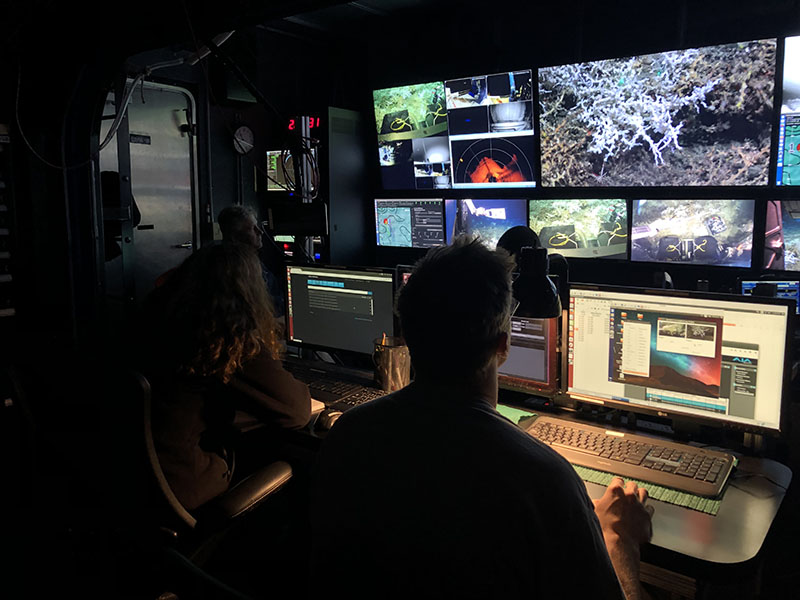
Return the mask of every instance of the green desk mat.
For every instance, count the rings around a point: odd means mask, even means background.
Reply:
[[[713,516],[718,513],[722,500],[707,498],[646,482],[634,479],[628,479],[625,481],[634,481],[637,485],[646,489],[649,497],[660,501],[703,512]],[[589,482],[607,486],[616,475],[576,465],[572,465],[582,480]]]
[[[512,421],[513,423],[518,424],[520,420],[527,417],[538,416],[537,414],[531,411],[497,403],[497,411],[502,415]]]
[[[647,482],[633,479],[638,485],[647,489],[649,497],[664,502],[688,508],[715,516],[720,509],[721,499],[711,499],[679,491]],[[601,485],[607,486],[616,475],[576,465],[572,465],[582,480]],[[498,412],[515,423],[519,423],[524,418],[536,416],[536,413],[501,404],[497,405]]]

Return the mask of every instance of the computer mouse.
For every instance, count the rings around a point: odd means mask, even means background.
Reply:
[[[341,411],[332,410],[330,411],[324,411],[319,415],[317,423],[319,428],[327,430],[330,429],[342,414]]]

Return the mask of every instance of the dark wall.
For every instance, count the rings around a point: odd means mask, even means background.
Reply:
[[[80,10],[60,2],[19,2],[1,15],[9,25],[0,44],[0,74],[7,83],[0,93],[0,119],[12,125],[18,244],[15,265],[23,339],[37,339],[38,334],[70,343],[94,321],[101,298],[96,266],[94,208],[97,192],[88,158],[97,150],[96,127],[102,100],[129,59],[144,52],[187,52],[215,33],[235,29],[237,34],[222,46],[269,101],[265,105],[230,98],[226,72],[218,57],[207,58],[206,71],[197,69],[159,73],[159,78],[190,84],[204,113],[197,116],[208,134],[206,155],[200,157],[201,204],[212,218],[225,206],[238,200],[262,210],[257,171],[263,151],[285,146],[287,118],[302,114],[325,114],[328,105],[359,111],[370,124],[372,89],[420,81],[800,33],[800,0],[770,0],[763,2],[677,1],[654,4],[625,0],[611,3],[587,0],[569,3],[504,3],[432,1],[416,3],[410,10],[346,21],[329,30],[280,33],[269,24],[278,17],[331,2],[279,2],[183,3],[178,0],[141,5],[121,22],[91,3]],[[631,277],[642,285],[652,280],[652,267],[611,263],[584,265],[572,264],[573,279],[616,280]],[[705,270],[686,266],[677,277],[686,287],[699,278],[712,278],[712,289],[729,285],[737,270]],[[247,156],[238,160],[232,148],[232,132],[241,123],[253,128],[257,147]],[[372,193],[363,199],[364,220],[371,218],[373,196],[380,193],[376,160],[364,175]],[[412,262],[415,253],[394,256],[374,255],[375,263]],[[375,146],[374,131],[368,127],[363,143],[368,157]],[[566,196],[568,192],[538,188],[530,197]],[[716,190],[683,190],[684,197],[710,197]],[[16,122],[22,123],[25,136],[40,158],[26,147]],[[767,189],[755,191],[761,201],[772,193]],[[206,222],[202,238],[211,238],[211,226]]]

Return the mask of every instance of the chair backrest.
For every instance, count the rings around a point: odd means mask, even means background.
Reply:
[[[183,525],[191,529],[196,526],[197,521],[178,500],[171,488],[162,469],[154,443],[152,427],[152,396],[150,383],[145,376],[137,372],[131,372],[129,376],[133,385],[138,392],[141,402],[143,422],[144,441],[147,460],[155,485],[156,493],[165,503],[172,515]]]

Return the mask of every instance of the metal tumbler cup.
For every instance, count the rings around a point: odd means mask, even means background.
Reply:
[[[408,348],[403,342],[402,338],[391,336],[385,336],[374,340],[373,360],[375,367],[375,382],[384,391],[391,392],[401,389],[410,383],[410,373],[411,361]]]

